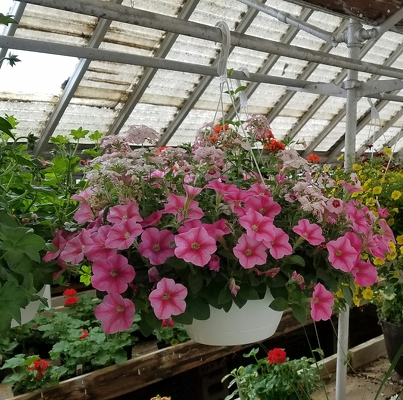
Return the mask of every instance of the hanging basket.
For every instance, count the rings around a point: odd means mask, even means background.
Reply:
[[[26,307],[21,309],[21,325],[30,322],[35,316],[41,303],[39,300],[28,303]],[[51,306],[51,298],[50,285],[45,285],[38,293],[38,295],[43,297],[47,299],[49,309]],[[11,322],[11,327],[15,327],[20,325],[14,318]]]
[[[394,359],[400,348],[403,344],[403,326],[383,320],[381,320],[382,331],[383,331],[385,343],[386,348],[389,361],[393,363]],[[397,362],[394,368],[395,372],[400,376],[403,377],[403,357],[401,356]]]
[[[274,334],[280,322],[283,313],[272,310],[269,306],[273,299],[269,289],[264,298],[260,300],[250,300],[240,309],[234,303],[228,313],[221,309],[217,309],[210,306],[210,318],[207,320],[193,320],[192,325],[184,325],[187,333],[191,339],[199,343],[208,345],[227,346],[240,345],[258,342],[266,339]]]

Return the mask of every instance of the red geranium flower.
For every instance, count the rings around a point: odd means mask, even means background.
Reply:
[[[69,297],[65,300],[64,305],[67,306],[72,306],[77,303],[79,302],[77,301],[79,301],[77,297]]]
[[[70,296],[74,296],[78,293],[77,292],[75,289],[71,288],[72,289],[67,289],[63,292],[63,296],[69,297]]]
[[[268,354],[268,360],[271,365],[274,364],[281,364],[285,362],[286,360],[286,353],[283,349],[279,348],[273,348],[275,349],[269,351]]]

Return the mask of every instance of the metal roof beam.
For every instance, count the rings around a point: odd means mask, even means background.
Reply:
[[[120,131],[131,114],[158,70],[151,68],[146,68],[143,73],[143,74],[135,86],[118,115],[109,128],[107,135],[114,134]],[[160,46],[155,53],[154,56],[158,58],[165,58],[175,42],[179,34],[167,33]],[[183,7],[179,12],[177,18],[179,19],[188,20],[200,1],[201,0],[193,0],[195,1],[186,2]]]
[[[47,121],[40,138],[33,149],[34,155],[39,155],[45,150],[48,145],[50,137],[52,136],[71,100],[91,62],[90,59],[81,58],[78,63],[73,74],[69,79],[55,107]],[[112,22],[111,20],[104,19],[100,19],[88,43],[88,48],[98,48],[102,42]],[[117,4],[121,4],[123,0],[110,0]]]
[[[22,16],[26,6],[26,3],[22,2],[14,2],[12,9],[10,11],[10,15],[12,15],[15,20],[19,23],[20,20]],[[4,35],[9,36],[14,36],[18,26],[18,24],[12,23],[10,23],[5,29]],[[0,59],[2,59],[6,56],[8,49],[9,48],[3,47],[0,50]]]
[[[219,28],[193,22],[181,20],[171,17],[97,0],[26,0],[26,3],[39,5],[108,19],[155,29],[164,30],[172,32],[215,42],[222,42],[222,33]],[[392,68],[339,56],[276,42],[231,31],[231,45],[263,52],[276,54],[307,61],[353,70],[403,79],[403,71],[397,68]]]
[[[192,93],[187,99],[173,119],[169,124],[157,144],[159,146],[165,146],[178,128],[212,81],[214,77],[212,76],[203,76]],[[235,29],[238,32],[246,32],[258,13],[258,11],[249,8]],[[212,66],[216,67],[219,64],[217,59],[213,62]],[[234,46],[231,46],[229,50],[229,55],[234,50]]]
[[[342,137],[333,147],[331,151],[328,156],[328,159],[330,162],[334,160],[340,152],[344,146],[344,137]],[[384,63],[384,65],[392,65],[403,53],[403,42],[395,50],[392,54]],[[362,117],[358,126],[357,127],[357,133],[364,128],[367,123],[371,120],[371,113],[369,109],[364,117]],[[388,100],[380,100],[375,106],[378,112],[388,104]],[[380,78],[378,76],[374,76],[369,79],[367,83],[374,82]],[[339,114],[334,118],[344,117],[345,113],[345,108],[339,112]],[[400,91],[394,91],[393,94],[387,96],[389,101],[392,101],[394,97],[399,97],[393,95]],[[367,96],[373,98],[382,98],[382,94],[377,96]],[[320,133],[315,140],[316,142],[320,135],[322,138],[322,133]],[[358,152],[359,153],[363,151],[361,147]],[[315,144],[315,148],[316,146],[321,142]],[[328,129],[325,128],[323,132]],[[330,131],[325,134],[327,135]],[[322,139],[325,137],[324,135]]]
[[[380,127],[377,132],[375,132],[373,136],[360,147],[356,153],[359,155],[359,154],[363,153],[366,149],[368,144],[373,144],[377,140],[390,128],[403,116],[403,108],[397,112],[385,125]]]
[[[269,56],[257,72],[263,74],[267,74],[274,66],[281,56],[270,54]],[[297,28],[293,27],[290,27],[281,39],[282,43],[290,44],[299,32]],[[227,113],[224,119],[227,120],[232,120],[236,114],[236,110],[240,110],[240,101],[238,97],[235,101],[235,106],[230,109]],[[247,85],[244,91],[246,98],[250,98],[251,95],[255,92],[259,85],[258,83],[252,82]],[[302,11],[299,17],[302,20],[308,20],[313,12],[311,9],[306,8],[302,10]]]
[[[283,110],[286,105],[292,99],[296,93],[293,91],[287,91],[277,102],[267,115],[268,122],[271,123],[278,114]],[[300,75],[299,78],[304,80],[309,78],[309,77],[314,71],[318,65],[317,63],[310,63],[304,70]],[[343,20],[339,27],[335,30],[334,34],[337,35],[344,31],[348,25],[348,20]],[[329,52],[333,47],[330,43],[325,43],[321,49],[321,51],[325,52]]]

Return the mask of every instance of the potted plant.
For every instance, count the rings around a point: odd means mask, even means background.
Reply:
[[[58,384],[62,376],[66,373],[67,369],[65,367],[53,365],[49,361],[42,359],[37,355],[27,356],[23,354],[20,354],[6,361],[0,370],[6,370],[11,369],[12,372],[7,375],[3,380],[3,384],[8,385],[12,385],[12,388],[14,395],[22,394],[36,389],[50,387]]]
[[[353,194],[377,215],[385,219],[386,223],[385,230],[392,230],[396,238],[396,243],[390,243],[390,252],[386,253],[386,258],[376,257],[374,261],[378,272],[378,279],[374,285],[355,289],[354,302],[358,304],[365,302],[375,304],[384,334],[388,357],[392,363],[403,341],[403,320],[402,316],[403,294],[403,258],[402,254],[403,236],[403,219],[401,215],[403,204],[403,172],[402,165],[393,158],[391,149],[385,145],[380,151],[376,151],[371,148],[372,152],[362,154],[360,158],[353,166],[356,183],[358,190]],[[403,376],[403,361],[399,360],[395,367],[396,372]],[[339,178],[342,174],[339,169],[336,173]]]
[[[236,389],[224,400],[229,400],[236,397],[242,400],[253,400],[257,399],[264,400],[310,400],[313,392],[324,385],[320,373],[319,368],[314,358],[303,357],[299,359],[290,360],[286,355],[285,349],[275,348],[270,350],[265,358],[258,359],[257,356],[259,349],[255,348],[243,357],[254,357],[255,363],[235,369],[230,374],[225,376],[222,380],[231,379],[228,386]]]
[[[101,145],[105,153],[92,161],[85,176],[89,188],[73,197],[81,202],[70,231],[59,231],[53,242],[58,251],[47,254],[69,266],[86,269],[94,288],[106,294],[95,312],[107,334],[122,331],[130,327],[135,309],[141,314],[141,330],[146,334],[159,327],[162,320],[172,317],[174,321],[190,326],[196,321],[207,321],[216,310],[222,310],[223,314],[264,298],[269,293],[273,298],[263,308],[268,314],[270,308],[279,312],[289,307],[301,323],[305,323],[309,312],[315,321],[330,319],[333,307],[341,307],[351,299],[353,282],[366,286],[376,282],[378,272],[371,262],[377,254],[384,259],[390,250],[389,243],[394,237],[382,235],[385,222],[357,200],[350,199],[356,186],[347,182],[337,183],[325,172],[320,172],[318,165],[301,158],[290,144],[276,141],[264,116],[254,116],[244,122],[207,124],[198,131],[194,143],[172,148],[133,148],[129,145],[155,140],[157,133],[145,126],[132,127],[126,132],[105,138]],[[245,330],[250,342],[263,339],[249,334],[255,324],[249,322],[241,329],[237,318],[236,331]],[[348,188],[343,198],[332,197],[326,193],[326,188]],[[226,344],[233,344],[226,330],[220,334]],[[369,247],[365,241],[370,234],[378,245]],[[333,298],[338,289],[343,290],[344,298]],[[268,155],[259,151],[264,147],[269,151]]]
[[[80,140],[89,135],[96,143],[99,133],[91,134],[81,128],[70,132],[74,145],[65,137],[57,136],[50,141],[54,147],[49,161],[31,155],[29,149],[37,139],[31,135],[19,138],[14,132],[18,124],[14,117],[7,116],[0,119],[0,268],[0,301],[3,313],[0,323],[0,333],[5,333],[14,320],[19,324],[28,322],[35,314],[39,305],[39,300],[46,304],[43,293],[44,285],[52,283],[61,267],[51,260],[42,259],[46,252],[54,247],[46,243],[54,236],[55,228],[63,225],[77,207],[77,202],[71,199],[72,194],[84,186],[86,182],[77,182],[73,176],[83,168],[81,157],[75,155]],[[21,316],[21,312],[30,312],[29,316]]]

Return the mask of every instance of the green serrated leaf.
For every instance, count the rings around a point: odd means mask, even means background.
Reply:
[[[79,140],[80,139],[85,138],[85,137],[89,132],[89,130],[85,130],[81,127],[80,127],[76,130],[71,130],[70,134],[75,140]]]

